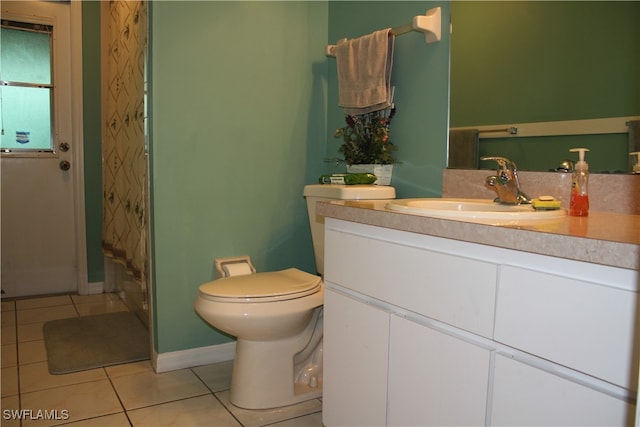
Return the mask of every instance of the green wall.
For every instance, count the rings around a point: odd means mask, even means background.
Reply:
[[[424,33],[412,32],[396,37],[392,77],[392,84],[396,86],[395,99],[396,113],[391,125],[392,140],[398,146],[397,157],[400,163],[394,166],[392,184],[396,189],[398,198],[440,196],[442,185],[442,171],[446,165],[448,129],[449,39],[449,26],[450,6],[448,2],[419,1],[388,1],[352,2],[337,1],[329,3],[329,44],[335,44],[339,39],[358,37],[380,29],[400,26],[411,22],[414,15],[424,15],[427,10],[437,6],[442,7],[442,41],[426,45]],[[337,86],[335,58],[328,58],[329,93],[328,100],[327,158],[337,158],[340,141],[332,136],[336,128],[344,126],[344,113],[337,105]],[[344,171],[344,165],[326,164],[329,171]]]
[[[152,226],[154,320],[156,350],[161,353],[221,343],[230,339],[210,327],[194,313],[193,305],[199,285],[214,278],[213,258],[250,255],[258,271],[296,267],[309,272],[315,272],[305,201],[302,196],[303,186],[314,181],[321,173],[325,147],[326,73],[324,50],[327,40],[327,2],[152,2],[151,38]]]
[[[104,280],[104,266],[101,242],[102,234],[102,177],[101,130],[101,103],[100,86],[101,70],[100,47],[100,1],[82,1],[83,86],[83,122],[84,144],[83,148],[84,162],[85,210],[87,253],[87,269],[89,282],[100,282]]]
[[[231,339],[208,326],[194,313],[193,304],[199,285],[214,278],[213,258],[250,254],[258,271],[295,267],[311,272],[315,271],[306,207],[302,194],[303,186],[334,166],[323,159],[336,156],[338,143],[332,136],[334,129],[342,123],[342,112],[336,107],[335,60],[324,56],[325,47],[340,38],[359,36],[380,28],[404,24],[440,2],[153,2],[151,34],[152,226],[155,346],[159,354],[225,342]],[[397,40],[393,79],[398,86],[396,100],[398,111],[392,128],[402,164],[395,169],[393,182],[400,196],[441,194],[441,175],[446,156],[448,101],[448,31],[442,42],[427,46],[421,33],[406,34]],[[449,7],[443,2],[445,31],[448,27]]]
[[[492,2],[456,1],[451,4],[453,31],[451,43],[451,126],[456,127],[640,115],[640,2],[609,2],[574,1],[548,2],[535,1],[521,2]],[[482,139],[480,155],[504,155],[515,161],[521,169],[545,170],[557,166],[563,158],[578,158],[566,152],[569,147],[584,146],[591,148],[588,158],[592,171],[626,170],[628,162],[627,134],[561,137],[540,137],[509,139]]]

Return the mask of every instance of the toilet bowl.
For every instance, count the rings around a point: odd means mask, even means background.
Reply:
[[[386,186],[364,185],[307,185],[304,190],[307,204],[318,276],[293,268],[280,271],[238,275],[215,280],[201,285],[194,305],[197,313],[210,325],[237,338],[229,399],[232,404],[245,409],[264,409],[285,406],[322,396],[323,318],[324,289],[321,277],[324,266],[324,218],[316,215],[315,209],[317,201],[340,200],[371,200],[395,198],[395,188]]]
[[[291,268],[285,270],[230,277],[216,280],[201,285],[194,309],[203,319],[220,330],[237,337],[236,354],[233,367],[230,400],[236,406],[248,409],[260,409],[284,406],[318,397],[322,391],[322,308],[324,297],[323,285],[320,277]]]

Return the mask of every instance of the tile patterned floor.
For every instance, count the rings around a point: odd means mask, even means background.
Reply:
[[[77,427],[208,426],[282,426],[321,427],[321,401],[316,399],[288,407],[271,410],[245,410],[232,405],[228,398],[232,361],[157,374],[153,370],[149,361],[145,361],[61,375],[49,375],[41,325],[48,320],[126,310],[127,308],[114,293],[88,296],[55,296],[1,302],[1,426],[6,427],[20,427],[64,425]],[[23,415],[23,420],[15,419],[13,410]]]

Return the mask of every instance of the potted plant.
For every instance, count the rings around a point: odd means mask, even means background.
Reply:
[[[349,115],[345,116],[346,126],[336,130],[333,137],[342,138],[343,142],[339,149],[347,165],[347,171],[354,173],[372,173],[378,177],[377,185],[390,185],[393,164],[397,161],[394,154],[398,147],[390,140],[389,126],[395,113],[395,107],[359,115]]]

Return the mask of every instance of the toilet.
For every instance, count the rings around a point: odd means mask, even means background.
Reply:
[[[270,272],[244,272],[214,280],[201,285],[194,306],[197,313],[210,325],[237,338],[229,399],[236,406],[248,409],[265,409],[285,406],[320,397],[322,393],[322,352],[324,288],[321,277],[324,267],[324,217],[316,216],[316,202],[326,200],[366,200],[395,198],[395,188],[387,186],[318,184],[305,186],[304,190],[309,216],[318,276],[293,268]]]

